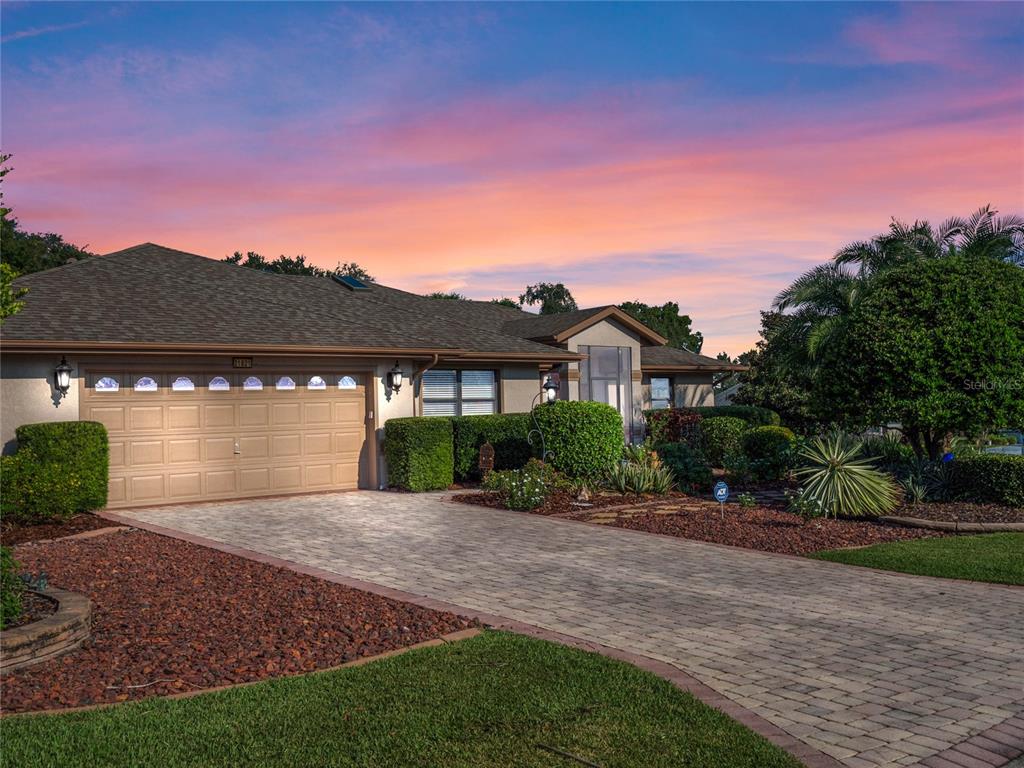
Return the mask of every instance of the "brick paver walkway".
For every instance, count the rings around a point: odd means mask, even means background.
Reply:
[[[361,492],[279,499],[134,510],[123,515],[274,556],[505,617],[668,662],[819,750],[853,767],[944,763],[937,754],[1012,717],[1024,716],[1024,589],[897,575],[829,563],[776,556],[670,538],[450,503],[438,496]],[[1011,733],[1020,720],[1004,726]]]

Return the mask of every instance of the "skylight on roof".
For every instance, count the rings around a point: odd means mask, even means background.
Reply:
[[[371,287],[361,280],[351,275],[345,275],[333,274],[332,276],[335,281],[349,289],[354,291],[365,290],[369,290]]]

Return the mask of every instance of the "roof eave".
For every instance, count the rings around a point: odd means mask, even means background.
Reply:
[[[647,366],[641,365],[641,372],[647,373],[701,372],[718,373],[727,372],[740,372],[748,370],[750,366],[732,364],[714,365],[696,365],[651,365]]]

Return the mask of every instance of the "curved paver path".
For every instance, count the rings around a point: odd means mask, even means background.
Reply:
[[[935,754],[1024,712],[1024,589],[885,573],[826,562],[777,556],[690,541],[445,502],[440,496],[359,492],[277,499],[119,511],[124,516],[530,624],[668,662],[812,746],[851,766],[945,764]]]

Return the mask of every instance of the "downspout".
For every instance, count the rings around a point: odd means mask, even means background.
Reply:
[[[422,375],[438,364],[439,360],[439,353],[434,353],[431,361],[414,373],[412,379],[413,409],[413,416],[417,416],[417,408],[420,398],[417,390],[419,381],[422,379]]]

